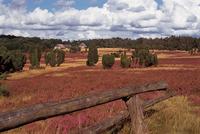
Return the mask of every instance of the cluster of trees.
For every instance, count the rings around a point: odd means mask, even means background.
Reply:
[[[45,49],[50,49],[54,48],[56,44],[61,44],[62,42],[62,40],[56,39],[41,39],[37,37],[19,37],[8,35],[0,35],[0,46],[4,46],[5,47],[9,50],[21,50],[23,52],[28,52],[31,46],[32,47],[40,47],[42,51],[47,50]]]
[[[158,59],[156,54],[150,53],[149,49],[135,49],[135,51],[133,51],[132,58],[134,64],[137,65],[139,62],[140,67],[141,66],[149,67],[155,65],[155,67],[158,63]]]
[[[51,67],[60,66],[63,62],[64,64],[65,56],[65,52],[63,50],[55,49],[56,50],[52,50],[50,51],[45,53],[45,62],[47,66],[50,65]]]
[[[9,50],[5,47],[4,46],[0,46],[0,79],[5,79],[6,74],[4,73],[9,73],[18,71],[22,71],[24,66],[25,66],[27,59],[25,54],[20,50]],[[48,51],[45,55],[45,59],[46,65],[49,65],[53,67],[58,66],[59,66],[64,62],[65,56],[65,52],[62,50],[55,49],[57,50]],[[42,55],[42,49],[41,47],[31,46],[29,49],[29,55],[30,65],[31,63],[30,69],[36,69],[41,68],[40,66],[40,62]]]
[[[157,66],[158,64],[158,59],[156,54],[154,54],[150,53],[148,49],[140,49],[133,51],[133,53],[132,57],[129,57],[125,54],[127,53],[121,54],[120,59],[120,66],[123,68],[130,68],[131,66],[134,67],[141,66],[139,67],[144,67]],[[102,64],[104,69],[107,69],[112,68],[113,64],[114,66],[115,60],[115,56],[112,54],[105,54],[104,56],[103,54],[102,60]]]
[[[60,66],[63,62],[64,64],[65,57],[65,53],[64,51],[59,49],[54,49],[56,50],[52,50],[45,52],[44,59],[45,57],[45,62],[46,66],[50,65],[52,67]],[[40,62],[42,54],[41,48],[38,47],[34,47],[30,49],[29,53],[30,55],[29,54],[30,65],[31,63],[30,69],[36,69],[45,68],[40,66]]]
[[[21,71],[26,63],[26,58],[25,54],[24,54],[19,50],[13,50],[11,51],[9,50],[5,47],[1,46],[0,49],[0,74],[2,74],[6,72],[8,73],[10,72]]]
[[[156,54],[149,51],[149,49],[145,48],[146,49],[141,48],[137,48],[132,52],[132,56],[130,57],[129,58],[126,54],[126,52],[120,53],[122,52],[108,54],[104,54],[102,57],[102,64],[104,69],[107,69],[112,68],[115,62],[115,58],[118,57],[120,57],[120,64],[122,68],[129,68],[133,65],[134,67],[138,66],[143,67],[157,66],[158,64],[158,58]],[[98,51],[96,45],[91,45],[89,48],[89,50],[86,64],[89,66],[93,66],[97,63],[99,58],[98,53]]]

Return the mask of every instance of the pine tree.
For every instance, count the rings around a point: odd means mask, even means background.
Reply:
[[[62,50],[55,50],[56,56],[57,67],[58,66],[60,66],[63,62],[64,64],[65,56],[65,52]]]
[[[97,45],[90,45],[87,59],[87,65],[89,66],[93,66],[97,63],[99,58],[98,54],[98,50],[96,46]]]
[[[49,64],[51,67],[55,67],[57,63],[56,60],[56,53],[53,51],[52,50],[49,54],[50,60],[49,59]]]
[[[31,48],[30,51],[30,56],[29,57],[31,65],[31,68],[34,68],[32,69],[40,67],[41,52],[40,48],[36,47],[35,48]]]

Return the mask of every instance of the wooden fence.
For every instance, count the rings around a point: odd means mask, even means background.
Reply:
[[[46,119],[48,118],[83,110],[92,107],[110,102],[117,100],[121,100],[125,101],[129,111],[125,111],[117,116],[113,118],[84,129],[78,132],[79,131],[73,133],[101,133],[106,131],[112,128],[116,128],[115,125],[118,124],[118,126],[129,120],[131,121],[132,133],[139,134],[144,134],[149,132],[146,126],[143,122],[144,116],[143,109],[151,106],[155,104],[172,96],[171,94],[166,94],[166,96],[153,100],[144,103],[143,104],[138,95],[142,93],[148,92],[159,91],[167,91],[168,84],[162,81],[158,82],[139,86],[132,86],[124,88],[114,89],[99,93],[94,93],[84,96],[58,102],[47,103],[39,104],[32,106],[4,113],[0,113],[0,132],[1,132],[16,128],[33,122]]]

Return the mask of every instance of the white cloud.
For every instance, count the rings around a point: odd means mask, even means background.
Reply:
[[[102,8],[97,7],[93,7],[83,10],[73,9],[74,0],[60,0],[56,2],[57,6],[61,6],[62,10],[58,10],[53,12],[46,9],[37,8],[30,12],[26,10],[25,6],[26,0],[13,0],[10,5],[5,5],[0,2],[0,34],[11,34],[23,36],[38,36],[44,38],[60,38],[65,40],[72,39],[84,39],[97,38],[122,37],[136,38],[141,37],[156,37],[173,35],[198,35],[200,32],[200,0],[163,0],[163,5],[159,6],[155,0],[108,0]],[[13,6],[14,6],[21,10],[13,10]]]

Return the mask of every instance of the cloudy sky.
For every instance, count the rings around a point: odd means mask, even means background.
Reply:
[[[100,38],[106,38],[117,37],[128,38],[151,37],[163,37],[173,35],[186,35],[200,37],[200,0],[0,0],[0,34],[23,36],[31,37],[36,36],[43,38],[57,38],[65,40],[87,39]]]

